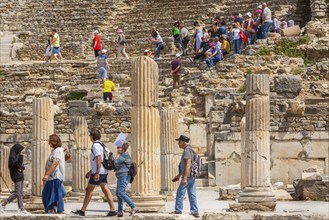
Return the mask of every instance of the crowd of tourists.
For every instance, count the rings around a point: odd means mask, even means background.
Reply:
[[[117,148],[117,152],[115,157],[108,157],[105,155],[113,155],[101,140],[101,134],[99,130],[95,129],[90,129],[89,134],[91,143],[90,162],[91,170],[85,174],[85,178],[89,180],[85,192],[83,203],[81,208],[71,212],[71,214],[83,217],[91,200],[93,192],[96,186],[100,186],[103,193],[109,206],[108,217],[116,216],[123,217],[124,203],[127,203],[131,210],[129,215],[133,215],[139,211],[132,199],[127,195],[126,190],[129,183],[132,183],[134,177],[131,173],[131,167],[133,163],[131,157],[127,151],[129,147],[129,143],[124,139],[120,139],[114,142]],[[51,151],[45,163],[45,171],[43,179],[42,201],[45,213],[51,214],[58,213],[64,213],[64,198],[67,194],[63,183],[65,179],[65,162],[71,159],[69,149],[62,146],[62,141],[58,135],[53,134],[49,136],[48,143]],[[184,149],[179,166],[179,173],[171,180],[174,182],[182,180],[177,191],[175,210],[170,214],[181,214],[183,210],[183,202],[186,190],[189,196],[191,215],[199,218],[199,211],[197,206],[195,176],[193,171],[192,164],[195,152],[188,143],[190,139],[182,134],[177,140],[179,148]],[[16,144],[11,147],[8,162],[8,167],[11,178],[15,185],[14,190],[8,198],[0,201],[0,214],[4,214],[6,205],[17,199],[18,208],[18,213],[23,214],[31,214],[23,208],[24,171],[25,169],[23,154],[24,147],[20,144]],[[112,194],[108,186],[108,176],[109,170],[114,170],[117,181],[116,189],[117,203],[117,210],[115,207]],[[0,194],[2,190],[1,182],[3,181],[10,191],[8,185],[11,183],[6,183],[0,171],[1,180],[0,183]],[[114,167],[110,168],[104,164],[110,164]],[[111,164],[105,161],[106,157],[108,161],[113,160]]]

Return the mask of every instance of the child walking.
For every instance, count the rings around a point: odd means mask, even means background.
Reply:
[[[113,82],[113,76],[111,75],[107,78],[106,79],[103,84],[103,96],[104,102],[108,102],[107,101],[108,98],[109,102],[111,102],[113,97],[112,91],[116,91],[116,88],[114,83]]]

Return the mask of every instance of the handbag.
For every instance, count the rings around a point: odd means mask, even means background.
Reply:
[[[244,32],[240,32],[240,39],[244,42],[246,42],[248,40],[247,36]]]

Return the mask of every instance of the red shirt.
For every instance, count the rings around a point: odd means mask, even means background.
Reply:
[[[95,35],[94,36],[93,40],[94,44],[94,50],[101,50],[101,43],[100,38],[97,34]],[[96,46],[95,44],[96,41]]]

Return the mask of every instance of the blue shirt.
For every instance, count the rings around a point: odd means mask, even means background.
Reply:
[[[220,49],[216,47],[213,49],[212,47],[210,50],[211,54],[214,54],[217,50],[217,53],[214,57],[214,58],[221,59],[220,50]]]
[[[99,55],[98,58],[99,68],[104,67],[106,69],[107,69],[106,60],[107,60],[107,56],[103,54]]]
[[[224,35],[222,34],[228,35],[228,31],[226,27],[227,26],[221,26],[219,29],[219,34],[222,35]]]

